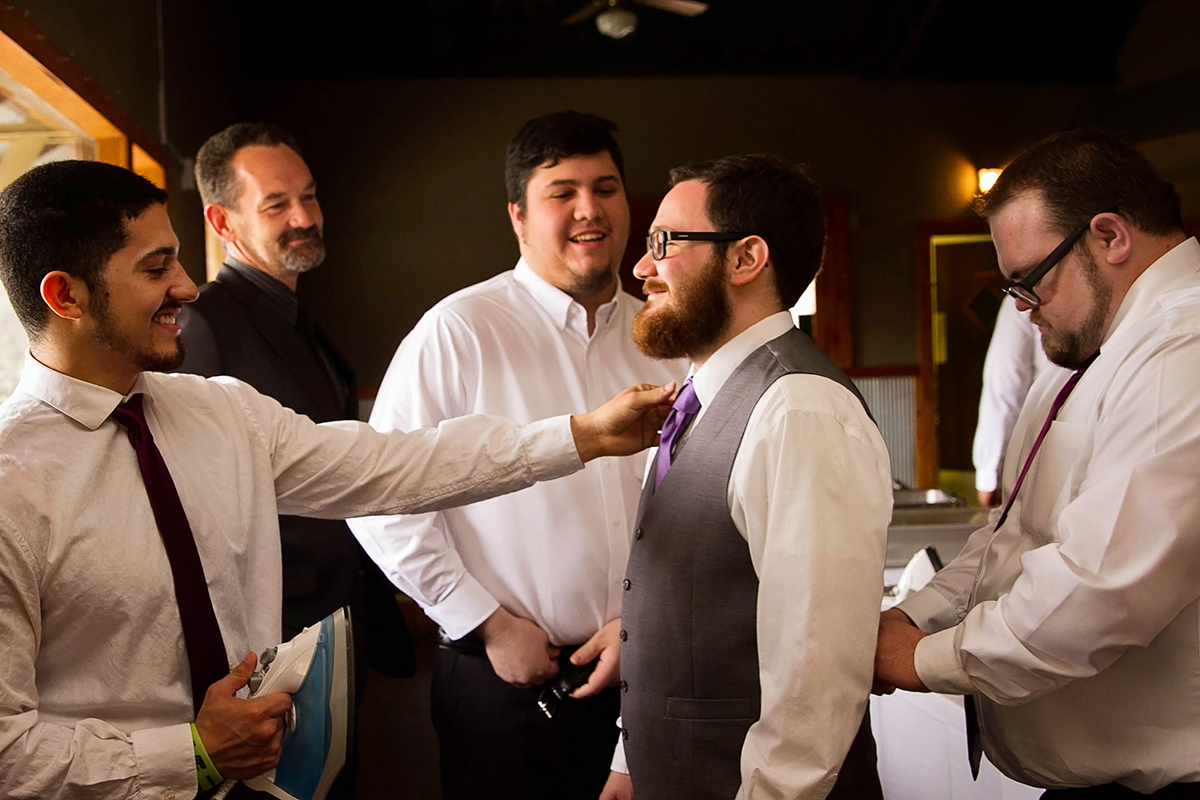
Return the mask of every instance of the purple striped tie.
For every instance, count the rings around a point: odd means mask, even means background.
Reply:
[[[660,485],[672,463],[672,452],[680,436],[701,408],[701,404],[695,392],[691,378],[689,378],[678,393],[662,429],[656,463],[655,490]]]
[[[188,521],[172,478],[148,426],[142,406],[144,396],[137,394],[113,410],[112,418],[127,429],[129,438],[135,449],[144,483],[171,568],[176,600],[179,609],[190,670],[194,711],[198,713],[208,687],[229,673],[222,635],[214,613],[202,565]]]

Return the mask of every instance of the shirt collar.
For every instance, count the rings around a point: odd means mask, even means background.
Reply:
[[[566,329],[574,316],[580,320],[579,325],[586,335],[586,312],[583,307],[567,294],[537,275],[522,256],[514,269],[514,280],[529,292],[537,304],[543,308],[560,331]],[[619,287],[613,299],[599,308],[596,315],[598,331],[601,324],[608,324],[617,308],[620,289]]]
[[[259,289],[290,323],[294,325],[298,319],[299,309],[299,300],[295,292],[285,285],[265,272],[247,264],[228,254],[224,263]]]
[[[44,365],[26,351],[24,367],[19,387],[22,391],[54,408],[90,430],[97,429],[126,397],[107,388],[71,377]],[[146,383],[140,373],[129,395],[144,391]]]
[[[1200,270],[1200,245],[1195,238],[1189,238],[1173,248],[1148,267],[1131,285],[1109,327],[1104,340],[1105,344],[1121,331],[1134,324],[1144,316],[1150,308],[1172,285],[1193,275]]]
[[[693,386],[703,408],[710,403],[736,368],[753,352],[763,345],[782,335],[794,326],[790,312],[783,310],[763,319],[743,331],[720,347],[699,369],[692,367]]]

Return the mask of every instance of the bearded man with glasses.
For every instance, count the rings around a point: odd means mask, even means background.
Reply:
[[[1012,281],[1007,290],[1038,327],[1049,359],[1074,371],[1047,375],[1034,385],[1017,422],[1004,466],[1004,485],[1013,487],[1004,505],[927,588],[882,615],[876,659],[876,690],[902,689],[967,695],[968,729],[1002,773],[1047,790],[1045,798],[1200,797],[1200,534],[1200,245],[1183,234],[1178,193],[1135,148],[1104,132],[1078,131],[1051,136],[1019,157],[978,205],[991,227],[1001,269]]]

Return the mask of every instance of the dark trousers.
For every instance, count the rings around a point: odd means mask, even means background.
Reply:
[[[444,800],[596,800],[607,780],[618,734],[619,692],[613,688],[587,700],[565,700],[550,719],[537,707],[538,689],[517,689],[496,676],[486,656],[465,654],[442,646],[436,652],[431,689],[432,718],[440,742],[440,767]]]
[[[1177,783],[1168,785],[1149,795],[1140,793],[1118,784],[1113,783],[1100,786],[1080,788],[1048,790],[1041,796],[1042,800],[1132,800],[1149,797],[1160,798],[1164,800],[1200,800],[1200,783]]]

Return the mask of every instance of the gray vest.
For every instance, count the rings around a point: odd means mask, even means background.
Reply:
[[[643,491],[627,571],[622,608],[622,717],[624,746],[637,800],[732,800],[740,784],[740,753],[748,728],[759,718],[761,696],[757,656],[756,605],[758,582],[746,543],[731,520],[726,493],[734,459],[753,409],[770,384],[787,373],[817,374],[841,384],[863,400],[848,378],[796,328],[751,353],[735,370],[692,430],[656,493],[653,487],[653,467]],[[877,775],[874,741],[865,718],[830,797],[882,799]]]

